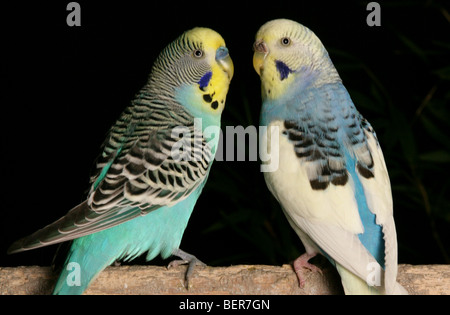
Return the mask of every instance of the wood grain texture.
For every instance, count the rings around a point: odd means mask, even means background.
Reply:
[[[257,265],[239,265],[227,267],[196,267],[190,282],[189,291],[184,286],[183,278],[187,267],[183,266],[170,269],[159,266],[123,266],[106,268],[84,293],[90,295],[98,295],[111,294],[122,295],[133,294],[176,295],[180,294],[203,295],[314,295],[343,294],[339,278],[334,269],[328,267],[323,269],[323,274],[306,271],[307,280],[304,288],[299,288],[297,278],[290,265],[277,266]],[[50,294],[58,275],[53,273],[49,267],[4,267],[0,268],[0,295]],[[399,265],[398,281],[413,295],[428,295],[432,294],[445,295],[450,294],[450,265]]]

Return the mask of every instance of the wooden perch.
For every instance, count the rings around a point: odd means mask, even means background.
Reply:
[[[189,290],[185,289],[183,281],[186,267],[182,266],[173,269],[157,266],[131,266],[107,267],[91,285],[85,294],[193,294],[208,295],[212,294],[221,295],[237,294],[260,295],[306,295],[343,294],[339,278],[333,268],[327,267],[323,270],[323,274],[306,271],[307,281],[304,288],[299,288],[296,276],[291,266],[239,265],[228,267],[196,267],[191,279]],[[48,267],[0,267],[0,295],[11,294],[50,294],[57,277]],[[398,281],[413,295],[450,294],[450,265],[399,265]]]

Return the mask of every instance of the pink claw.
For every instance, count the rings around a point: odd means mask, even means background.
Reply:
[[[306,279],[304,273],[304,269],[308,269],[313,272],[319,272],[321,275],[322,273],[321,269],[314,265],[309,263],[308,260],[316,256],[316,254],[312,254],[304,253],[296,259],[293,263],[293,267],[296,273],[299,283],[300,288],[303,288],[306,281]]]

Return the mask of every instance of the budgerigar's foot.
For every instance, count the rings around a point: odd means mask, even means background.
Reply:
[[[188,267],[185,276],[185,285],[186,289],[189,289],[189,281],[192,274],[195,266],[206,266],[206,264],[201,261],[194,256],[185,252],[180,249],[178,249],[172,253],[174,256],[178,256],[182,260],[174,260],[170,262],[167,268],[170,269],[170,268],[180,266],[178,265],[188,264]]]
[[[303,288],[306,281],[306,279],[304,273],[304,269],[308,269],[313,272],[319,272],[321,275],[322,273],[321,269],[316,266],[309,263],[308,260],[316,256],[316,254],[312,254],[304,253],[296,259],[293,263],[293,267],[296,273],[299,283],[300,288]]]

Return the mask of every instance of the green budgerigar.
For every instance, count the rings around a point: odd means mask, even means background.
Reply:
[[[148,261],[160,254],[164,258],[174,255],[190,265],[186,275],[187,281],[193,265],[201,263],[196,257],[178,249],[189,218],[206,182],[218,145],[221,115],[234,68],[223,38],[216,32],[207,28],[195,28],[184,33],[165,48],[160,54],[154,64],[148,81],[110,130],[104,143],[91,180],[91,187],[86,201],[75,207],[60,219],[29,236],[15,242],[9,249],[9,253],[15,253],[65,241],[73,240],[63,269],[54,290],[54,294],[81,294],[104,268],[120,259],[130,260],[146,252]],[[72,272],[75,265],[79,268],[79,280],[74,281]]]

